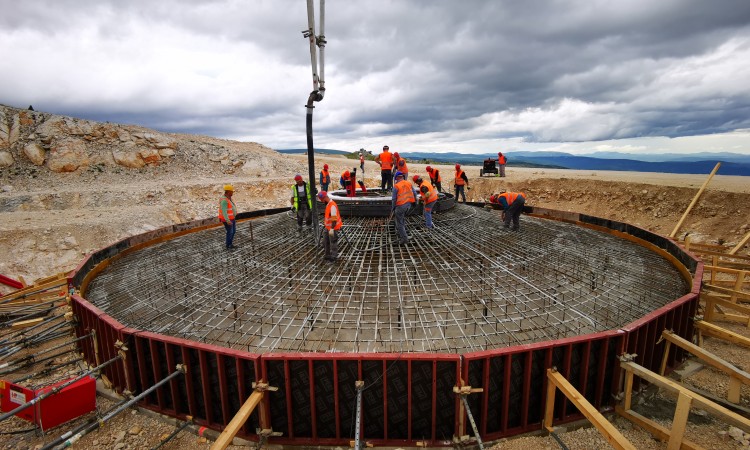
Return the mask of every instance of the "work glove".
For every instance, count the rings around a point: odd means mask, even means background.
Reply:
[[[328,233],[329,237],[333,238],[334,236],[335,230],[332,228],[328,230]]]

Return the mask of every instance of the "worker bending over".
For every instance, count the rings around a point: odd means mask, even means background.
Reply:
[[[439,170],[430,166],[427,166],[426,169],[429,175],[431,184],[436,188],[438,192],[443,192],[441,182],[441,178]]]
[[[392,211],[395,215],[396,221],[396,228],[400,239],[398,245],[404,245],[408,243],[408,236],[405,227],[405,217],[408,212],[416,202],[416,193],[411,184],[405,180],[403,174],[397,171],[394,178],[396,182],[393,190],[392,199]]]
[[[302,231],[302,226],[303,220],[309,229],[312,223],[312,200],[308,183],[305,182],[300,174],[294,176],[295,183],[292,187],[292,196],[290,199],[293,209],[296,213],[298,227],[298,231]]]
[[[324,224],[326,231],[323,237],[325,255],[324,258],[327,263],[334,263],[338,257],[338,249],[337,244],[341,227],[343,222],[338,209],[336,203],[329,198],[327,192],[323,191],[318,194],[318,198],[326,204],[324,216]]]
[[[426,228],[430,229],[434,228],[432,221],[432,211],[438,200],[438,194],[436,190],[429,182],[424,180],[418,175],[414,175],[413,180],[419,188],[420,196],[420,200],[423,204],[423,208]]]
[[[503,216],[504,227],[509,229],[512,219],[513,225],[511,229],[515,231],[519,230],[519,220],[526,198],[524,193],[520,192],[517,193],[513,192],[504,192],[495,197],[499,205],[504,209]]]

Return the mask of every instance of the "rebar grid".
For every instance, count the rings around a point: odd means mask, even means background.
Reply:
[[[384,218],[362,217],[345,218],[338,263],[326,266],[309,230],[298,234],[295,221],[286,213],[238,224],[237,251],[225,251],[223,227],[192,233],[133,252],[114,261],[90,283],[87,299],[127,326],[249,352],[467,352],[549,340],[618,328],[686,294],[690,288],[672,263],[643,247],[612,235],[561,222],[523,216],[520,233],[503,228],[497,212],[459,205],[451,210],[434,215],[435,229],[421,228],[422,217],[409,217],[410,245],[398,246],[394,226]]]

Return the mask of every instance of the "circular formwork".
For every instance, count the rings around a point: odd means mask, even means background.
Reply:
[[[224,249],[224,229],[218,227],[167,239],[121,255],[88,282],[85,299],[127,327],[253,353],[280,352],[412,352],[465,353],[559,339],[618,329],[690,292],[689,282],[671,261],[644,246],[615,235],[561,221],[524,216],[519,233],[502,227],[499,212],[463,205],[436,214],[432,231],[422,227],[422,216],[407,216],[410,245],[398,246],[393,224],[383,217],[345,217],[338,262],[327,266],[310,230],[298,232],[295,219],[284,213],[239,223],[235,243],[240,247],[234,251]]]

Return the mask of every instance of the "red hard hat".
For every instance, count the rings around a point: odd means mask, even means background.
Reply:
[[[343,173],[343,177],[346,178],[350,177],[350,172],[348,170]]]
[[[329,170],[329,168],[328,164],[324,164],[323,168],[327,170],[328,168]]]
[[[397,158],[398,158],[400,157],[398,152],[394,152],[393,156]]]
[[[455,167],[455,169],[460,169],[461,165],[460,167],[460,164],[456,164]]]
[[[294,180],[297,181],[302,181],[303,178],[302,177],[300,174],[296,174],[298,175],[295,175]]]
[[[420,179],[419,175],[414,175],[413,178],[413,180],[415,183],[419,181],[417,180],[421,180]]]
[[[432,170],[431,166],[426,166],[426,171],[431,172]]]

